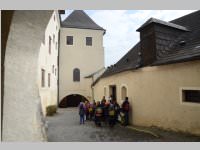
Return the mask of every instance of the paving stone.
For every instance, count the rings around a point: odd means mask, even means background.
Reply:
[[[124,127],[118,124],[112,128],[102,123],[102,127],[96,127],[93,121],[86,121],[84,125],[80,125],[79,122],[79,117],[77,108],[66,108],[64,109],[58,109],[58,113],[53,116],[49,117],[47,117],[48,123],[48,130],[47,134],[49,143],[50,142],[121,142],[131,142],[158,141],[200,141],[200,137],[196,136],[190,136],[180,133],[171,132],[158,129],[154,128],[155,129],[151,129],[151,131],[159,133],[160,137],[158,138],[150,134],[144,132],[140,132],[127,127]]]

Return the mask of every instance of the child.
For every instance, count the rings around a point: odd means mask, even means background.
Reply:
[[[93,116],[93,111],[94,113],[93,106],[92,102],[89,106],[89,110],[88,108],[89,112],[89,120],[92,120]]]
[[[80,102],[79,107],[80,123],[80,124],[84,124],[84,119],[85,111],[85,107],[83,102]]]

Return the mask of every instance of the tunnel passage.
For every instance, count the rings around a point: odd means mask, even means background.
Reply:
[[[62,99],[60,103],[59,102],[59,107],[62,108],[73,107],[77,107],[81,101],[85,102],[87,100],[84,96],[77,94],[71,94],[73,95],[69,95]]]

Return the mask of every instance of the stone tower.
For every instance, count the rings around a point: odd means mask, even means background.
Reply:
[[[104,57],[103,36],[105,33],[105,29],[96,24],[84,11],[80,10],[74,10],[62,23],[61,21],[60,38],[59,65],[59,106],[61,107],[76,106],[82,100],[86,99],[92,101],[93,97],[91,86],[92,82],[93,82],[92,78],[87,77],[97,72],[104,68]]]

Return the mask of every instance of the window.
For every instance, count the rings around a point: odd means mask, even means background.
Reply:
[[[45,43],[45,34],[43,34],[43,40],[42,41],[44,45]]]
[[[67,36],[67,45],[73,45],[73,36]]]
[[[55,43],[55,34],[53,34],[53,43]]]
[[[54,73],[54,64],[52,67],[52,73]]]
[[[77,68],[76,67],[73,71],[73,81],[75,82],[79,82],[80,80],[80,70]]]
[[[183,102],[189,102],[196,103],[200,103],[200,90],[182,90],[182,98]]]
[[[45,70],[43,69],[41,69],[41,87],[45,87]]]
[[[58,43],[56,41],[55,49],[58,49]]]
[[[86,37],[86,45],[88,46],[92,46],[92,37]]]
[[[52,40],[50,35],[49,38],[49,54],[51,54],[51,40]]]
[[[50,75],[52,74],[48,73],[48,87],[50,87],[50,78],[51,76]]]

